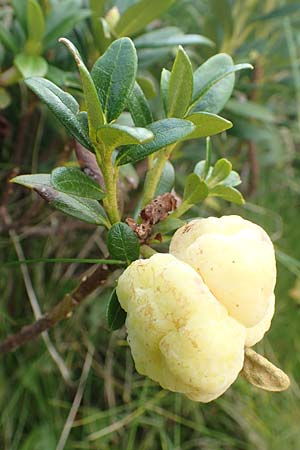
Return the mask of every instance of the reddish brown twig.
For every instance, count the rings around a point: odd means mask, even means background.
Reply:
[[[23,327],[19,332],[8,337],[0,344],[0,354],[3,354],[12,351],[30,341],[39,337],[41,333],[51,328],[63,319],[70,317],[74,309],[80,304],[94,291],[101,285],[105,283],[111,270],[109,266],[101,265],[92,273],[82,278],[80,284],[70,293],[66,294],[62,300],[49,312],[43,317],[32,324]]]

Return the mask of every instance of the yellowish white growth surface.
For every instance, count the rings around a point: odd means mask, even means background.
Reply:
[[[219,219],[212,217],[205,219],[196,219],[178,230],[171,241],[170,253],[193,267],[202,277],[205,283],[218,300],[226,307],[230,315],[235,318],[247,327],[252,327],[264,318],[269,305],[269,300],[274,290],[276,279],[276,268],[273,244],[268,236],[262,228],[238,216],[224,216]]]
[[[275,296],[273,293],[269,299],[268,307],[266,312],[262,320],[252,327],[246,329],[247,334],[246,335],[246,339],[245,346],[250,347],[254,345],[262,339],[265,333],[269,330],[274,313],[275,309]]]
[[[236,379],[243,366],[244,358],[244,347],[253,345],[261,339],[270,326],[274,310],[274,297],[273,292],[276,276],[276,270],[273,246],[268,236],[262,228],[237,216],[228,216],[220,218],[196,219],[177,231],[171,241],[170,254],[156,254],[149,259],[135,261],[124,272],[118,281],[117,294],[121,305],[127,312],[128,340],[138,372],[158,382],[163,388],[182,393],[195,401],[208,402],[220,396]]]

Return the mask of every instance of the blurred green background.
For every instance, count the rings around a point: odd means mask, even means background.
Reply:
[[[300,5],[298,1],[262,0],[163,0],[153,2],[153,20],[128,34],[136,41],[140,63],[139,79],[152,105],[155,116],[160,117],[161,106],[157,100],[159,78],[162,67],[171,68],[178,41],[182,42],[195,67],[215,53],[226,52],[237,62],[251,62],[254,66],[253,72],[237,74],[234,94],[221,113],[235,125],[227,134],[213,137],[214,158],[226,156],[243,178],[242,191],[247,201],[244,207],[229,206],[225,201],[208,201],[200,208],[194,208],[193,216],[237,213],[262,225],[270,234],[276,247],[278,262],[277,306],[271,330],[257,348],[291,376],[291,388],[285,393],[273,394],[260,391],[240,379],[219,399],[207,405],[194,403],[181,396],[161,390],[152,382],[135,373],[124,330],[110,333],[105,320],[105,309],[113,281],[88,299],[68,321],[61,323],[46,336],[2,357],[0,365],[0,448],[6,450],[142,449],[185,450],[199,449],[212,450],[295,450],[300,448],[300,307],[300,158]],[[57,165],[74,164],[73,143],[46,108],[26,88],[21,79],[33,71],[43,75],[80,97],[80,85],[72,59],[63,46],[56,43],[59,36],[67,36],[76,44],[89,67],[116,36],[113,31],[118,18],[137,1],[40,0],[38,9],[36,0],[0,0],[0,180],[1,184],[0,253],[0,334],[2,339],[34,320],[32,309],[46,311],[76,284],[76,277],[89,267],[81,263],[67,264],[39,264],[9,267],[4,263],[21,258],[57,258],[61,257],[98,258],[107,252],[102,230],[67,217],[48,208],[41,199],[19,187],[10,188],[6,182],[18,167],[21,173],[47,172]],[[205,154],[205,141],[189,142],[175,154],[176,190],[181,192],[185,176]],[[32,43],[41,33],[41,45],[32,50]],[[209,47],[199,35],[210,39],[215,44]],[[42,31],[39,11],[43,11],[45,25]],[[142,168],[132,174],[136,184]],[[122,181],[128,186],[128,177]],[[32,10],[28,18],[29,3]]]

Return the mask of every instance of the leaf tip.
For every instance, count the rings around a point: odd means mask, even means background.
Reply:
[[[74,45],[69,39],[62,37],[61,37],[57,40],[61,43],[65,45],[72,54],[75,60],[75,61],[78,66],[81,65],[81,59],[79,53],[77,49]]]
[[[8,180],[10,183],[17,183],[16,178],[18,177],[15,177]]]

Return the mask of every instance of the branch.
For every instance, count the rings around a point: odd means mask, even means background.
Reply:
[[[100,265],[91,275],[83,276],[78,286],[70,293],[66,294],[62,300],[48,313],[32,324],[23,327],[19,332],[8,337],[0,344],[0,355],[14,350],[28,342],[39,337],[41,333],[51,328],[59,322],[70,317],[74,309],[80,304],[94,291],[101,285],[105,283],[112,269],[105,265]]]

